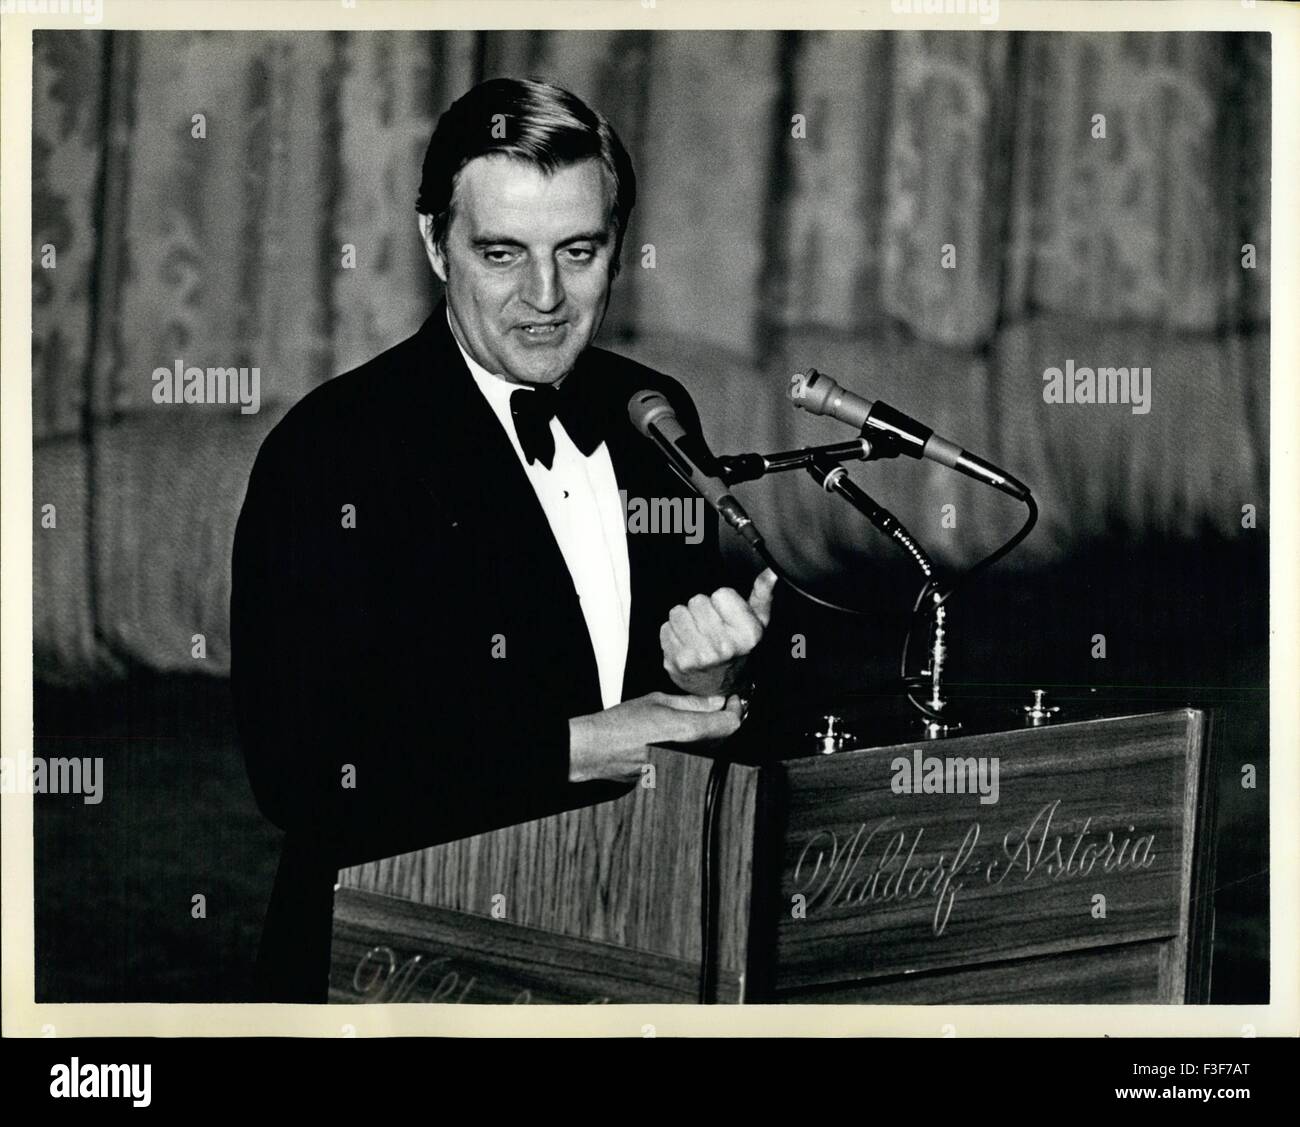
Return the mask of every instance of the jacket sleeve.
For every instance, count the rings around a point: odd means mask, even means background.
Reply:
[[[438,667],[456,659],[450,639],[429,639],[427,665],[394,657],[366,631],[353,580],[330,537],[338,526],[337,494],[319,486],[321,470],[304,470],[304,445],[276,431],[265,442],[253,469],[234,539],[231,605],[232,685],[238,726],[253,792],[264,815],[302,844],[344,865],[422,848],[616,795],[627,789],[617,785],[568,783],[569,719],[543,698],[519,707],[502,707],[460,696],[439,682]]]

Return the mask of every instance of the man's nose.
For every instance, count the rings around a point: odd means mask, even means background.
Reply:
[[[550,312],[559,306],[564,300],[564,291],[560,274],[556,263],[550,258],[543,260],[534,260],[530,265],[524,288],[521,295],[528,304],[540,312]]]

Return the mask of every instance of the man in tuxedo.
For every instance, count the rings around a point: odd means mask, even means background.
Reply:
[[[231,611],[233,693],[248,771],[260,809],[287,834],[258,957],[259,1000],[325,1001],[333,888],[337,869],[619,796],[638,778],[649,744],[725,739],[742,723],[745,664],[768,624],[774,575],[765,570],[747,598],[722,584],[715,517],[708,512],[703,535],[629,532],[622,499],[690,504],[695,500],[626,416],[629,397],[646,388],[664,394],[688,431],[700,428],[694,405],[676,380],[592,345],[605,313],[636,191],[632,164],[608,122],[571,94],[547,83],[498,79],[476,86],[443,113],[429,145],[417,206],[419,235],[446,295],[418,333],[357,369],[322,384],[289,411],[264,442],[252,472],[235,537]]]

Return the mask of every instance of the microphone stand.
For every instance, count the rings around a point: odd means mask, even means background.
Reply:
[[[719,456],[713,460],[717,476],[727,484],[753,480],[771,473],[804,468],[825,491],[839,495],[870,521],[874,526],[901,547],[925,577],[922,596],[931,595],[930,664],[920,675],[928,681],[929,699],[923,703],[915,698],[903,668],[907,700],[920,711],[927,738],[937,738],[961,727],[960,722],[943,715],[950,702],[944,698],[942,680],[947,654],[946,606],[936,587],[934,566],[927,553],[894,515],[885,509],[851,480],[841,462],[853,460],[869,461],[895,457],[903,451],[898,442],[887,435],[879,435],[870,440],[863,436],[846,442],[768,454],[751,453]],[[920,609],[920,598],[913,613]]]
[[[826,458],[836,463],[847,460],[869,461],[898,456],[900,450],[892,440],[879,438],[872,440],[862,437],[848,441],[768,454],[751,453],[718,456],[712,460],[717,476],[727,485],[755,480],[771,473],[806,468],[817,458]]]
[[[947,655],[946,609],[936,589],[934,565],[926,552],[896,517],[852,481],[843,465],[819,454],[804,468],[828,492],[836,493],[870,521],[875,527],[900,546],[921,572],[925,580],[923,594],[932,594],[932,625],[930,639],[930,665],[921,675],[928,680],[930,696],[924,704],[916,700],[909,685],[904,687],[908,699],[922,714],[922,722],[927,738],[938,738],[961,727],[960,722],[943,714],[949,703],[943,695],[942,679]]]

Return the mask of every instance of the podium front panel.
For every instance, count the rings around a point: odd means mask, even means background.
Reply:
[[[1203,714],[1180,711],[908,744],[787,761],[777,782],[781,843],[769,982],[775,995],[789,1001],[974,1001],[987,996],[1003,1000],[1182,1000]],[[1115,983],[1115,998],[1098,997],[1097,983]]]

